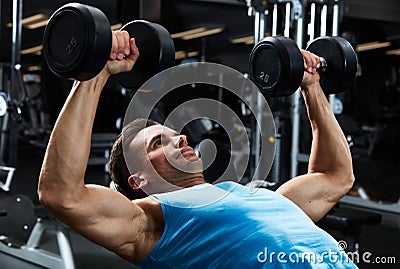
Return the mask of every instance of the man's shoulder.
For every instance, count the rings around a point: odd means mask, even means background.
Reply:
[[[152,212],[158,213],[156,212],[161,212],[161,206],[160,201],[151,196],[143,198],[130,201],[139,207],[145,212],[143,213]]]

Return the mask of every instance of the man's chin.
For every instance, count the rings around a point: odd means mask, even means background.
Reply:
[[[203,170],[203,165],[201,160],[196,156],[185,156],[184,160],[177,165],[176,168],[178,170],[186,174],[190,174],[201,173]]]

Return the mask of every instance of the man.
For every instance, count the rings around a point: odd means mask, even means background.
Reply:
[[[153,122],[146,122],[147,128],[135,130],[135,123],[124,129],[123,133],[128,136],[129,155],[134,157],[130,173],[123,165],[121,148],[123,143],[121,135],[114,148],[110,166],[113,179],[127,191],[143,189],[155,195],[131,201],[123,195],[106,187],[84,184],[84,177],[90,150],[91,132],[96,109],[101,91],[110,75],[130,70],[139,56],[135,41],[124,31],[113,33],[113,46],[108,63],[98,76],[89,81],[75,83],[54,127],[46,153],[40,176],[38,191],[41,203],[56,217],[90,240],[114,252],[123,258],[143,268],[275,268],[287,267],[310,268],[355,268],[354,264],[344,258],[334,239],[312,223],[321,219],[352,186],[354,179],[349,148],[343,134],[319,85],[319,77],[315,70],[319,65],[319,57],[303,51],[305,71],[301,89],[307,108],[313,132],[313,139],[308,173],[288,181],[275,192],[262,189],[251,195],[246,187],[235,183],[225,182],[214,185],[205,183],[201,169],[201,162],[187,144],[186,137],[178,134],[173,130]],[[163,193],[159,193],[156,188],[160,178],[171,186],[180,187],[168,189]],[[189,172],[176,168],[186,166],[188,162],[193,164]],[[222,198],[215,201],[206,200],[223,194]]]

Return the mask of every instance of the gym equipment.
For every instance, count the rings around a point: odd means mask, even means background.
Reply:
[[[112,34],[110,24],[105,14],[97,8],[77,3],[71,3],[65,5],[58,9],[53,13],[45,30],[43,42],[43,55],[51,71],[60,77],[67,78],[73,78],[80,81],[89,80],[98,74],[103,68],[109,58],[112,45]],[[132,70],[123,74],[119,74],[115,76],[118,82],[124,87],[130,89],[134,89],[141,85],[148,79],[162,70],[173,66],[175,62],[175,50],[173,41],[168,32],[165,28],[158,24],[142,20],[135,20],[123,26],[121,30],[127,30],[130,36],[135,38],[136,43],[140,51],[140,56]]]
[[[294,93],[301,83],[303,76],[304,69],[303,58],[300,50],[295,42],[289,38],[285,37],[266,37],[255,46],[252,51],[250,57],[250,73],[252,78],[260,88],[263,94],[270,97],[283,96],[288,96]],[[352,87],[355,77],[357,69],[357,55],[349,42],[341,37],[331,37],[325,36],[316,39],[305,49],[321,57],[321,67],[317,70],[320,75],[320,84],[325,93],[330,94],[337,93],[348,90]]]
[[[0,199],[0,253],[8,255],[26,262],[46,268],[65,269],[74,269],[75,267],[71,246],[68,237],[68,232],[66,226],[49,217],[47,211],[34,208],[32,201],[24,195],[17,194]],[[57,239],[57,244],[59,249],[59,253],[53,252],[40,248],[41,239],[47,231],[54,233]],[[40,217],[35,216],[38,214]]]
[[[327,213],[321,220],[317,222],[317,225],[325,230],[330,229],[339,231],[342,237],[344,237],[347,246],[346,251],[360,253],[360,242],[361,232],[364,226],[369,225],[377,225],[381,223],[382,219],[382,215],[377,213],[360,210],[353,209],[342,205],[343,204],[338,204]]]
[[[33,227],[35,222],[34,209],[33,204],[29,198],[24,195],[15,195],[11,196],[7,195],[0,198],[0,235],[9,237],[18,242],[26,242]]]
[[[13,167],[1,166],[0,164],[0,175],[2,176],[0,179],[0,190],[2,190],[6,192],[9,192],[14,172],[15,172],[15,168]],[[2,149],[0,152],[1,155],[3,155],[4,150]],[[2,136],[1,138],[3,138]],[[0,160],[2,160],[1,158]],[[4,175],[4,179],[3,177]]]

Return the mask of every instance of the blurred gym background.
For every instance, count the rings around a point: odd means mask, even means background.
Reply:
[[[324,23],[318,15],[327,7],[327,34],[332,33],[334,25],[331,21],[337,17],[338,35],[350,41],[359,58],[356,82],[351,90],[335,96],[336,108],[335,113],[351,147],[356,182],[354,188],[339,204],[337,210],[320,224],[339,240],[345,240],[353,250],[372,252],[374,256],[396,257],[396,264],[359,264],[360,268],[398,268],[400,240],[400,142],[400,85],[400,2],[395,0],[373,1],[369,0],[259,1],[223,0],[120,0],[116,1],[88,0],[79,2],[95,6],[107,15],[114,30],[128,22],[137,19],[144,19],[162,24],[172,35],[176,51],[176,64],[207,61],[227,65],[243,73],[249,73],[249,56],[255,41],[255,15],[261,10],[265,16],[265,36],[271,35],[273,26],[277,27],[277,35],[283,35],[287,2],[293,9],[301,4],[304,17],[303,26],[304,48],[310,38],[310,27],[317,34]],[[8,197],[24,197],[28,202],[27,208],[33,208],[34,216],[48,220],[48,233],[44,233],[39,247],[59,254],[54,232],[61,231],[69,237],[77,268],[134,268],[111,253],[92,244],[56,221],[40,207],[36,191],[40,167],[52,127],[72,85],[72,81],[59,78],[48,69],[41,54],[43,34],[48,19],[55,10],[68,2],[59,0],[0,1],[0,121],[1,127],[0,150],[0,212],[0,236],[18,229],[15,225],[2,219],[15,203]],[[120,130],[126,108],[136,89],[124,89],[114,80],[110,79],[102,96],[95,121],[91,155],[87,172],[87,182],[108,186],[110,180],[107,170],[107,160],[110,146]],[[276,125],[280,146],[278,160],[267,180],[277,186],[290,179],[293,172],[293,162],[297,162],[295,174],[307,172],[307,157],[311,142],[310,129],[306,113],[302,105],[299,113],[300,125],[298,132],[293,131],[291,108],[292,104],[290,98],[279,98],[269,103],[276,118]],[[241,101],[227,91],[211,85],[187,85],[164,97],[153,113],[154,119],[162,121],[174,108],[185,101],[200,97],[211,98],[228,104],[251,129],[251,117]],[[184,130],[190,137],[193,147],[206,137],[218,141],[223,148],[227,141],[225,131],[213,121],[190,123]],[[43,268],[26,261],[4,253],[0,250],[0,268]],[[27,242],[34,225],[33,221],[23,232],[13,234],[21,245]],[[298,134],[300,142],[296,157],[292,155],[292,137]],[[288,26],[293,33],[291,37],[297,37],[293,15]],[[215,166],[225,166],[225,157],[218,156]],[[17,208],[16,223],[24,214],[24,208]],[[316,14],[314,23],[309,17]],[[11,243],[1,240],[0,244]]]

